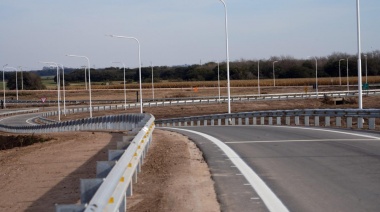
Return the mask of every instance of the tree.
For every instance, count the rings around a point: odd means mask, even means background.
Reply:
[[[39,90],[46,89],[46,86],[42,84],[41,77],[36,74],[32,72],[23,72],[23,79],[21,79],[21,73],[19,72],[17,72],[17,86],[19,90],[22,88],[22,80],[23,82],[23,88],[26,90]],[[16,90],[16,73],[14,72],[10,74],[8,79],[7,82],[7,88],[11,90]]]

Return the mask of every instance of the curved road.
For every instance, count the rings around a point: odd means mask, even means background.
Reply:
[[[203,152],[209,165],[221,205],[223,211],[343,211],[380,211],[380,134],[374,133],[322,128],[289,127],[284,126],[216,126],[212,127],[165,128],[187,135],[194,140]]]
[[[0,118],[0,124],[2,124],[10,126],[19,126],[34,125],[30,120],[37,117],[41,115],[42,112],[38,112],[40,113],[30,113],[17,115]]]

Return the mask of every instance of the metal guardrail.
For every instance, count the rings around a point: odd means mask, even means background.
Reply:
[[[352,128],[356,119],[357,128],[360,129],[367,127],[371,130],[376,130],[376,119],[379,120],[380,116],[380,109],[361,109],[363,110],[355,109],[303,109],[305,110],[263,111],[249,112],[225,114],[221,114],[200,116],[196,116],[181,118],[177,118],[156,120],[157,126],[193,126],[236,125],[236,118],[238,121],[237,125],[243,125],[243,119],[244,121],[244,125],[282,125],[285,118],[285,125],[293,125],[316,126],[320,126],[321,118],[322,116],[324,122],[323,126],[328,127],[332,126],[332,122],[336,127],[342,127],[342,119],[345,119],[345,126],[348,128]],[[304,117],[301,123],[300,117]],[[224,120],[224,124],[222,124],[222,120]],[[331,121],[334,117],[334,122]]]
[[[39,112],[39,109],[37,108],[33,109],[21,110],[10,111],[4,112],[0,112],[0,116],[11,116],[21,114],[30,113],[34,113]]]
[[[227,102],[227,97],[221,97],[221,100],[217,97],[197,97],[195,98],[189,98],[167,99],[158,99],[154,102],[144,102],[143,105],[145,107],[152,107],[167,106],[176,105],[199,104],[210,104],[223,102]],[[254,101],[277,100],[302,99],[316,98],[316,95],[313,93],[309,94],[299,93],[290,93],[286,94],[279,94],[253,95],[246,95],[230,97],[232,102],[245,101]],[[139,108],[141,103],[130,103],[125,106],[123,104],[117,105],[111,105],[93,106],[91,111],[100,111],[129,108]],[[320,92],[318,96],[321,97],[327,96],[332,97],[352,97],[357,95],[357,91],[342,91],[340,92]],[[89,112],[90,107],[78,107],[76,108],[70,108],[65,110],[60,110],[61,114],[70,114],[82,112]],[[380,95],[380,90],[369,90],[364,92],[366,96],[367,95]],[[51,111],[43,114],[43,117],[54,116],[58,116],[58,111]]]
[[[117,146],[119,150],[109,150],[109,161],[98,161],[97,166],[97,178],[93,179],[81,179],[81,204],[65,205],[56,205],[56,212],[73,211],[89,211],[87,212],[104,211],[112,212],[121,211],[126,211],[127,207],[126,197],[132,195],[132,187],[133,179],[137,180],[137,175],[141,170],[142,163],[152,139],[152,133],[154,129],[154,117],[150,115],[150,118],[134,137],[132,141],[129,141],[129,137],[124,137],[122,142],[118,142]]]
[[[147,107],[160,106],[177,105],[184,104],[213,103],[226,102],[228,101],[227,96],[220,96],[220,100],[218,96],[212,96],[208,97],[194,97],[176,98],[144,99],[143,107]],[[250,95],[237,95],[231,96],[231,101],[235,102],[240,101],[252,101],[275,100],[302,99],[316,98],[316,93],[312,92],[308,93],[294,93],[272,94]],[[321,92],[318,93],[318,98],[323,98],[325,95],[331,97],[351,97],[358,96],[358,91],[352,90],[354,91],[343,91]],[[22,100],[17,101],[12,99],[12,101],[8,100],[8,104],[31,104],[33,103],[42,105],[51,104],[56,104],[59,102],[50,100],[44,103],[40,101]],[[124,100],[92,100],[92,104],[107,104],[124,103]],[[364,90],[362,95],[380,95],[380,89]],[[66,101],[67,104],[73,104],[88,103],[88,100],[82,100],[78,101]],[[127,103],[126,108],[135,108],[140,107],[140,103]],[[120,108],[125,106],[123,105],[124,104],[116,106]],[[96,107],[92,110],[95,111]],[[62,103],[64,101],[59,101]],[[72,109],[67,109],[68,111]]]
[[[11,126],[0,124],[0,131],[3,131],[17,133],[45,133],[58,132],[73,131],[96,130],[131,130],[140,122],[145,118],[149,116],[149,114],[123,114],[121,115],[112,115],[100,117],[88,118],[73,120],[42,125],[15,126]]]

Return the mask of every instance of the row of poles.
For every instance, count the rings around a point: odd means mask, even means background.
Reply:
[[[359,0],[356,0],[357,14],[357,36],[358,58],[358,75],[359,105],[359,109],[362,109],[362,84],[361,55],[360,20],[360,5]],[[224,8],[225,16],[225,36],[226,54],[227,76],[227,87],[228,109],[228,113],[231,113],[230,88],[230,82],[229,59],[229,50],[228,27],[227,6],[224,0],[218,0],[223,4]],[[136,41],[138,45],[139,74],[139,81],[140,113],[143,113],[142,86],[141,73],[141,48],[140,43],[138,39],[134,37],[123,36],[119,35],[107,35],[114,38],[132,39]],[[80,55],[73,55],[69,54],[68,57],[73,57],[84,58],[87,60],[88,78],[89,98],[90,106],[89,104],[90,117],[92,117],[92,97],[91,92],[90,61],[88,57]],[[40,63],[48,64],[56,66],[57,70],[57,75],[58,109],[58,117],[60,121],[60,105],[59,101],[60,97],[60,93],[59,66],[61,66],[63,71],[63,89],[65,93],[64,83],[64,69],[63,65],[53,62],[42,62]],[[121,63],[124,68],[124,89],[125,109],[126,107],[125,68],[125,64],[121,62],[112,62],[115,63]],[[314,57],[316,64],[316,94],[318,99],[318,88],[317,59],[318,58]],[[274,66],[277,61],[273,61],[273,75],[274,87],[275,85],[275,79]],[[219,70],[219,61],[218,63],[218,74],[219,100],[220,98]],[[152,68],[152,85],[153,97],[154,99],[153,78],[153,66]],[[3,81],[4,96],[4,107],[5,105],[5,86]],[[64,95],[64,111],[66,111],[65,102],[65,94]],[[339,78],[340,76],[340,61],[345,59],[341,59],[339,62]],[[260,94],[260,87],[258,84],[259,96]],[[16,68],[10,67],[5,68],[15,69]],[[3,71],[3,80],[4,82],[4,69]],[[16,82],[16,89],[18,89],[17,84],[17,79]],[[85,80],[87,80],[87,76],[85,75]],[[258,73],[259,71],[259,63],[258,65]],[[17,68],[16,70],[16,78],[17,76]],[[18,99],[18,91],[17,93],[17,101]],[[86,69],[84,74],[86,75]],[[259,73],[258,75],[258,81],[259,79]],[[86,90],[87,88],[87,82],[86,84]],[[348,64],[348,58],[347,61]]]

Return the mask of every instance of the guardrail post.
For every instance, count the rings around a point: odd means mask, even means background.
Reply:
[[[197,120],[197,126],[200,126],[200,120]]]
[[[184,121],[184,125],[185,127],[189,125],[188,124],[187,121]]]
[[[352,128],[352,117],[347,117],[347,128]]]
[[[273,125],[273,117],[269,117],[268,120],[268,125]]]
[[[362,129],[363,127],[363,125],[364,121],[362,117],[358,117],[357,119],[357,123],[358,129]]]
[[[336,127],[341,127],[342,126],[341,121],[341,117],[335,117],[336,125]]]
[[[253,117],[253,125],[257,125],[257,117]]]
[[[314,126],[319,126],[319,116],[315,116],[314,119]]]
[[[375,118],[369,118],[369,129],[371,130],[375,130]]]
[[[229,125],[228,120],[228,118],[225,118],[225,125],[228,126]]]
[[[235,125],[235,118],[231,118],[233,119],[230,118],[231,121],[231,125]]]
[[[214,121],[215,121],[213,117],[211,120],[211,126],[214,126]]]
[[[288,116],[286,116],[286,125],[290,125],[290,117]]]
[[[309,116],[305,116],[304,119],[304,124],[305,126],[309,126],[310,125],[309,121],[310,123],[309,119]]]
[[[281,121],[282,117],[276,117],[276,123],[277,125],[281,125],[282,124]]]
[[[330,116],[325,116],[325,126],[328,127],[330,126]]]
[[[80,199],[82,204],[85,204],[89,202],[92,198],[100,186],[103,182],[103,179],[81,179],[80,182],[80,192],[81,190]]]
[[[295,116],[295,125],[298,126],[300,125],[299,116]]]
[[[191,127],[192,126],[194,125],[194,121],[192,119],[190,123],[191,123]]]
[[[207,121],[209,120],[204,120],[204,126],[207,126]]]
[[[260,117],[260,123],[261,125],[265,125],[265,117]]]
[[[238,120],[238,125],[242,125],[242,118],[239,117]]]
[[[247,116],[245,119],[245,125],[249,125],[249,118]]]

